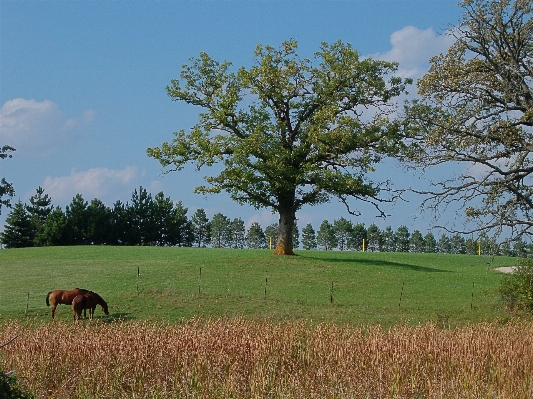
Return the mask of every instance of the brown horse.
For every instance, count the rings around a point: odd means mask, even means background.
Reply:
[[[48,293],[46,297],[46,303],[49,307],[51,302],[52,306],[51,315],[53,319],[54,317],[55,311],[58,304],[64,304],[71,305],[74,298],[78,295],[84,295],[91,291],[84,289],[76,288],[72,290],[55,290]]]
[[[77,295],[72,301],[72,307],[74,320],[79,320],[81,317],[81,311],[89,308],[89,319],[92,319],[94,315],[94,311],[97,305],[100,305],[107,316],[109,313],[107,304],[102,297],[97,294],[93,292],[89,292],[83,295]]]

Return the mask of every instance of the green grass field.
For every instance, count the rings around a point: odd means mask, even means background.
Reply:
[[[387,327],[400,322],[415,324],[431,321],[447,326],[461,325],[473,322],[501,320],[508,316],[499,308],[497,289],[503,275],[491,269],[496,267],[515,265],[514,258],[462,255],[403,253],[382,253],[299,251],[295,257],[275,257],[270,250],[246,250],[190,248],[130,247],[87,246],[83,247],[54,247],[0,250],[0,321],[28,318],[47,322],[50,318],[50,308],[45,305],[46,294],[53,289],[85,288],[98,292],[109,304],[110,316],[105,316],[99,306],[94,315],[103,321],[124,320],[176,322],[196,316],[209,317],[240,316],[252,318],[267,318],[277,321],[288,319],[307,319],[315,323],[332,321],[343,324],[365,325],[378,323]],[[72,318],[70,306],[60,305],[56,312],[56,318],[67,320]]]

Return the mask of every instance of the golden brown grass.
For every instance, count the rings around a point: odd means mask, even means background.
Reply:
[[[97,323],[77,324],[54,322],[46,325],[30,326],[14,322],[0,327],[0,343],[18,333],[19,337],[0,352],[0,358],[7,369],[14,369],[37,398],[509,398],[516,399],[533,397],[533,325],[529,323],[482,324],[452,329],[442,329],[433,324],[416,327],[401,325],[386,331],[378,327],[358,328],[326,324],[315,326],[301,322],[286,322],[252,321],[238,318],[209,320],[195,319],[178,325],[159,325],[144,323]]]

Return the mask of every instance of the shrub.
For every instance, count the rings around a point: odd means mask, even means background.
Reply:
[[[7,374],[0,371],[0,399],[28,399],[33,397],[32,395],[28,394],[20,387],[16,378],[14,374]]]
[[[517,266],[512,274],[505,277],[500,284],[499,291],[504,302],[504,306],[513,312],[522,312],[533,313],[533,259],[527,258],[522,258],[518,260]]]

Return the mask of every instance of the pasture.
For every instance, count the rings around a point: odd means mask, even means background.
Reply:
[[[340,398],[530,398],[533,394],[533,326],[531,322],[514,322],[499,308],[497,288],[502,276],[492,268],[513,265],[514,259],[459,255],[300,251],[296,257],[276,257],[269,251],[214,249],[135,247],[57,247],[0,251],[0,343],[18,337],[0,351],[0,364],[7,370],[15,370],[25,387],[39,399],[94,398]],[[73,322],[70,306],[59,305],[53,323],[45,303],[46,294],[54,288],[87,288],[97,292],[109,303],[109,316],[97,308],[94,321]]]
[[[372,253],[328,251],[298,251],[295,257],[275,257],[270,250],[246,250],[192,248],[82,246],[0,250],[0,320],[27,319],[49,322],[51,309],[45,305],[46,293],[55,289],[87,288],[100,294],[108,302],[110,315],[106,317],[98,306],[94,317],[103,321],[123,320],[130,321],[176,322],[194,317],[242,317],[252,319],[269,319],[273,321],[304,320],[314,323],[328,322],[357,325],[379,324],[386,327],[401,323],[418,325],[430,321],[447,327],[482,321],[496,321],[507,316],[498,307],[497,287],[502,276],[493,268],[515,264],[514,258],[462,255],[407,253]],[[60,320],[72,320],[70,306],[59,305],[55,316]]]

